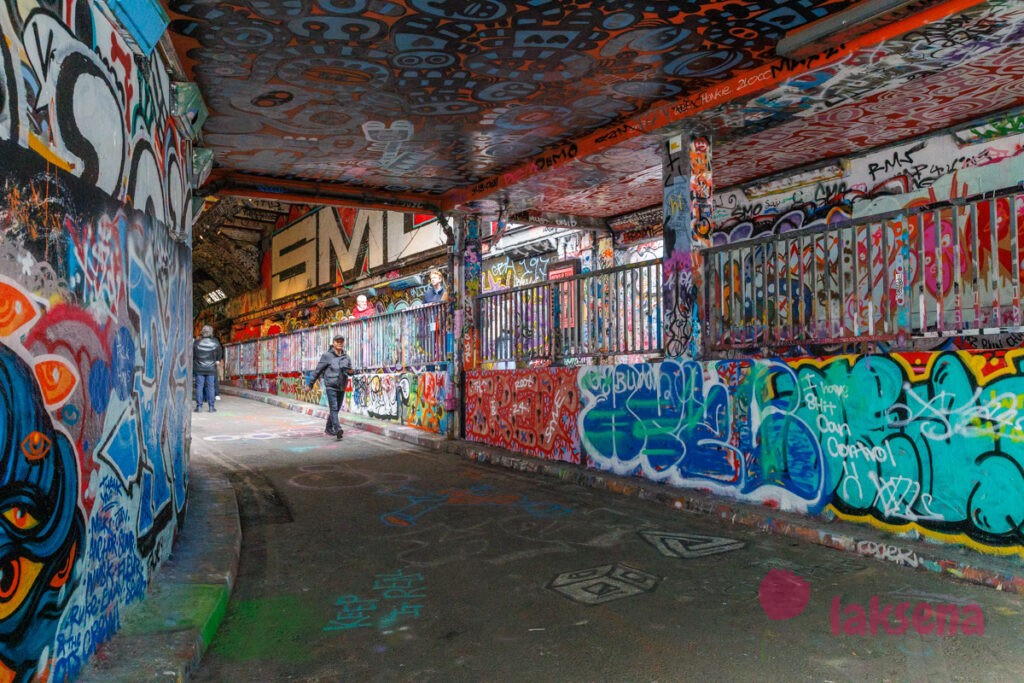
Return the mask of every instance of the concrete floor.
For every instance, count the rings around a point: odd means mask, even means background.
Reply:
[[[226,396],[215,414],[194,414],[192,458],[222,468],[234,485],[242,516],[243,543],[239,577],[226,615],[195,680],[208,681],[1024,681],[1024,603],[1020,597],[833,550],[718,524],[706,518],[550,479],[479,465],[349,428],[342,443],[323,435],[323,421],[268,405]],[[937,635],[934,608],[957,614],[961,622],[953,635]]]

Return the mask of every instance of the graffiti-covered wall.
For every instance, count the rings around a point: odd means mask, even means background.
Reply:
[[[466,435],[468,439],[547,459],[580,463],[580,447],[577,426],[579,403],[575,368],[536,368],[507,371],[469,371],[466,377]]]
[[[661,363],[520,371],[476,371],[467,377],[467,437],[547,459],[564,460],[578,448],[588,467],[808,514],[829,513],[891,531],[915,531],[935,540],[962,543],[986,552],[1024,554],[1024,424],[1019,396],[1024,395],[1024,349],[1004,353],[956,352],[890,354],[886,356],[842,356],[821,360],[665,361]],[[575,382],[578,400],[566,383]]]
[[[448,372],[417,369],[400,372],[361,372],[351,378],[342,411],[378,419],[387,420],[437,433],[447,432],[450,413],[451,381]],[[327,400],[318,381],[310,390],[307,386],[311,371],[274,374],[231,376],[226,379],[229,384],[250,390],[276,395],[327,407]]]
[[[448,405],[451,394],[450,376],[447,372],[425,371],[410,371],[395,373],[367,373],[353,376],[350,382],[350,390],[346,402],[346,408],[354,413],[382,419],[394,420],[406,425],[442,434],[447,431],[449,418]]]
[[[90,1],[22,2],[1,0],[0,5],[0,299],[0,513],[0,538],[5,549],[0,570],[0,680],[66,680],[73,677],[93,651],[119,628],[123,606],[142,597],[153,571],[168,555],[185,508],[190,417],[187,407],[191,306],[188,193],[187,144],[177,137],[168,109],[170,87],[161,63],[136,57]]]

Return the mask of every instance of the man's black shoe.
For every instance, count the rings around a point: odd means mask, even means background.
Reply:
[[[337,432],[336,436],[336,440],[342,440],[344,434],[343,430],[341,430]]]
[[[211,412],[217,412],[217,410],[216,408],[211,406],[209,410]]]
[[[327,429],[326,428],[324,433],[329,436],[335,436],[336,434],[336,432],[332,430]]]

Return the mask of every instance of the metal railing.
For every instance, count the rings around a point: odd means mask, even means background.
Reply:
[[[229,376],[287,373],[313,369],[320,357],[328,348],[334,335],[346,336],[346,349],[356,370],[374,370],[387,371],[444,362],[451,349],[447,335],[450,325],[448,304],[438,303],[354,320],[350,320],[225,346],[225,372]]]
[[[480,334],[481,360],[486,363],[503,362],[559,361],[564,358],[590,358],[633,355],[660,355],[662,347],[662,267],[659,259],[481,295],[476,298],[476,311]]]
[[[706,345],[709,350],[787,346],[792,344],[903,340],[918,337],[989,334],[1021,328],[1020,288],[1021,284],[1020,216],[1024,208],[1024,196],[1014,189],[952,202],[945,202],[821,227],[799,230],[703,250],[705,272],[704,317],[708,324]]]

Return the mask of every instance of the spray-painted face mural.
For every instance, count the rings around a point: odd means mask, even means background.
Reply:
[[[66,436],[55,429],[43,402],[39,386],[28,365],[6,347],[0,346],[0,529],[0,680],[28,680],[36,671],[37,664],[53,640],[59,619],[72,592],[76,578],[76,563],[82,549],[83,519],[78,503],[78,472],[74,449]]]

